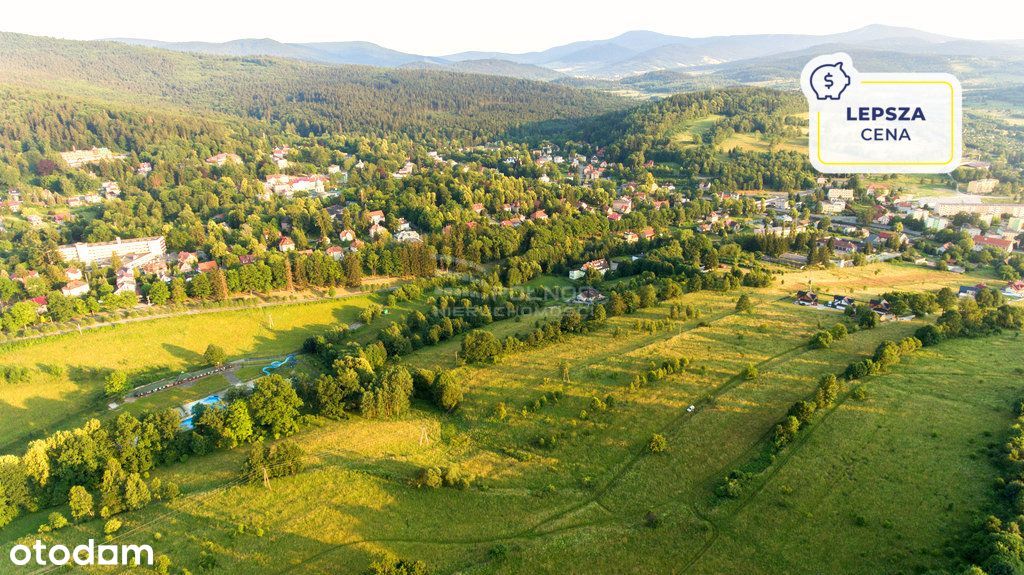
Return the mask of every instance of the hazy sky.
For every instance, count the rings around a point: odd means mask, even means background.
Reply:
[[[531,51],[577,40],[607,38],[629,30],[646,29],[673,35],[698,36],[762,33],[800,33],[821,34],[844,31],[875,23],[913,27],[932,32],[980,40],[1024,37],[1020,27],[1020,8],[1005,0],[939,1],[925,3],[890,0],[852,0],[845,2],[754,0],[688,2],[684,0],[498,1],[441,0],[278,1],[178,0],[143,2],[136,0],[49,0],[45,2],[7,1],[0,12],[0,30],[77,39],[131,37],[173,41],[196,40],[214,41],[268,37],[287,42],[365,40],[400,50],[432,56],[466,50]]]

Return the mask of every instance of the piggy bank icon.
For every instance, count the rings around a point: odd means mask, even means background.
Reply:
[[[843,69],[843,62],[838,62],[834,64],[826,64],[819,66],[811,73],[810,80],[810,86],[818,100],[838,100],[842,94],[851,83],[851,78]]]

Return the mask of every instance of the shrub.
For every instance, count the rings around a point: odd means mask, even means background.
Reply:
[[[830,348],[834,340],[832,333],[828,331],[818,331],[811,339],[809,345],[812,349],[825,349]]]
[[[417,487],[422,487],[437,488],[443,485],[442,471],[436,467],[422,468],[414,482]]]
[[[49,514],[48,519],[48,524],[54,531],[59,530],[67,526],[69,523],[66,517],[62,514],[58,512],[54,512]]]
[[[653,434],[648,444],[648,450],[652,453],[662,453],[666,451],[668,447],[667,439],[662,434]]]
[[[123,524],[119,519],[115,518],[111,518],[105,523],[104,528],[104,534],[108,535],[112,535],[121,529]]]

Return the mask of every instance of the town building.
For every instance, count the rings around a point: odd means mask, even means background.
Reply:
[[[166,245],[164,236],[155,236],[142,238],[126,239],[116,238],[113,242],[77,243],[58,247],[58,252],[66,262],[79,262],[87,266],[94,264],[109,264],[114,256],[123,257],[131,255],[151,255],[155,257],[163,257],[166,253]]]

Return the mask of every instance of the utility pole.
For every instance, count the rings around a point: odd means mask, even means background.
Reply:
[[[266,466],[262,466],[263,477],[263,481],[264,485],[267,489],[272,491],[272,488],[270,482],[269,474]]]

